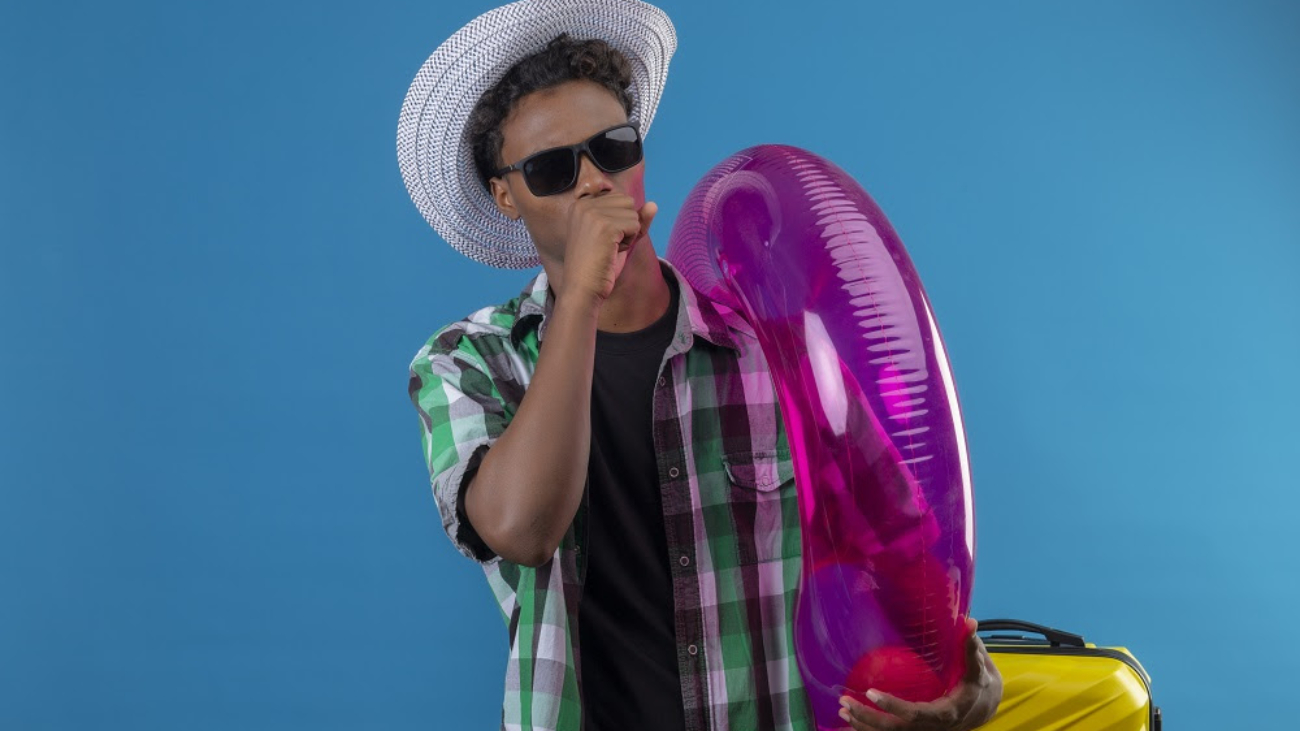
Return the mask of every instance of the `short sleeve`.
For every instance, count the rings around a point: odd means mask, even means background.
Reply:
[[[466,514],[464,504],[465,488],[476,473],[487,450],[503,432],[508,421],[504,402],[482,358],[467,338],[460,337],[453,346],[444,345],[449,339],[436,336],[417,353],[410,366],[408,393],[419,414],[422,445],[434,495],[445,532],[459,552],[481,564],[489,564],[500,559],[475,531]]]

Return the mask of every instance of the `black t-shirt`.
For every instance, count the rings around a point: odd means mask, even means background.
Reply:
[[[674,334],[678,308],[678,284],[671,272],[664,272],[672,294],[669,310],[647,329],[629,333],[597,333],[592,399],[592,433],[589,472],[587,567],[579,613],[579,649],[583,691],[584,731],[672,731],[686,728],[677,659],[673,590],[652,432],[653,394],[662,357]]]

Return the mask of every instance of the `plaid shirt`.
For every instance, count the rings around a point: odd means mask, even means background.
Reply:
[[[698,295],[669,263],[659,260],[681,284],[676,334],[664,354],[653,398],[653,431],[674,595],[681,695],[688,731],[814,730],[812,714],[794,655],[792,621],[801,568],[801,534],[793,467],[772,379],[753,329],[735,313]],[[496,557],[474,533],[464,514],[462,482],[510,422],[533,375],[554,299],[542,270],[515,299],[480,310],[437,331],[416,354],[410,366],[409,394],[419,413],[423,448],[443,526],[457,550],[481,564],[510,635],[501,730],[579,731],[582,727],[581,676],[576,637],[585,566],[587,496],[551,560],[537,569]]]

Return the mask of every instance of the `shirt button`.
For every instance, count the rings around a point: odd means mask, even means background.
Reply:
[[[688,566],[690,562],[689,556],[684,555],[680,557],[679,562],[681,566]]]
[[[658,387],[662,387],[666,385],[666,380],[663,376],[658,379]]]
[[[669,471],[669,477],[675,478],[679,476],[679,471],[677,467],[672,467]]]
[[[693,656],[698,653],[698,647],[694,644],[690,644],[687,649],[688,653]]]

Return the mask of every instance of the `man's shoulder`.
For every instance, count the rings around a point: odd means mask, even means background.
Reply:
[[[508,299],[483,306],[460,318],[442,325],[429,336],[412,359],[412,369],[422,362],[436,370],[450,368],[453,361],[459,361],[461,367],[468,365],[493,373],[500,370],[502,375],[509,373],[513,377],[519,353],[515,339],[515,329],[520,319],[537,309],[530,301],[537,299],[540,273],[530,279],[520,292]]]
[[[476,339],[485,337],[508,338],[517,319],[521,298],[516,297],[506,302],[484,306],[459,319],[443,325],[429,339],[430,343],[453,347],[462,338]]]
[[[488,354],[510,349],[510,335],[517,318],[520,297],[505,302],[484,306],[463,317],[441,326],[426,340],[416,357],[429,357],[436,354],[450,355],[458,352]]]

